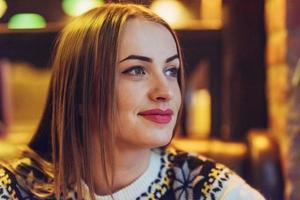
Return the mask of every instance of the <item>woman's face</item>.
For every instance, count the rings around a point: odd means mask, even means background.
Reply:
[[[116,78],[117,82],[117,97],[119,131],[117,135],[117,147],[122,148],[151,148],[166,145],[171,139],[181,103],[181,93],[178,82],[178,76],[180,65],[178,54],[175,41],[170,32],[163,25],[137,18],[128,21],[121,35],[118,55],[117,74]]]

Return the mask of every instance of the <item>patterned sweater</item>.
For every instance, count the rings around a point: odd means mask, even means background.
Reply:
[[[183,152],[172,150],[155,150],[152,153],[148,167],[142,176],[126,187],[112,194],[112,196],[103,196],[95,195],[96,200],[172,200],[232,200],[236,199],[241,200],[263,200],[264,198],[233,172],[224,166],[211,160]],[[21,158],[7,164],[2,164],[0,171],[0,199],[25,200],[54,199],[53,190],[53,175],[51,172],[51,164],[43,160],[36,154],[32,151],[28,150],[23,153]],[[76,199],[77,194],[75,190],[69,190],[68,199]],[[86,184],[82,181],[84,194],[89,193]],[[89,199],[86,195],[84,199]]]

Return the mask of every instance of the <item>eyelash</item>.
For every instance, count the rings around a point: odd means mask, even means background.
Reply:
[[[122,74],[127,74],[133,76],[142,76],[146,74],[145,69],[143,66],[133,66],[123,71]]]
[[[142,66],[133,66],[123,71],[122,74],[126,74],[132,76],[141,76],[146,75],[146,69]],[[176,78],[178,77],[179,68],[175,67],[170,67],[172,68],[169,68],[165,70],[164,71],[165,75],[168,76]],[[170,72],[169,74],[167,73]]]

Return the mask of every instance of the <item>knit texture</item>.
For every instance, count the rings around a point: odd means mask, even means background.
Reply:
[[[169,200],[222,200],[229,199],[233,196],[240,200],[243,195],[244,199],[264,199],[262,196],[248,185],[239,177],[233,172],[224,166],[209,159],[171,149],[167,150],[156,149],[152,153],[149,165],[146,170],[140,177],[124,188],[110,195],[104,196],[95,195],[97,200]],[[5,164],[0,169],[0,199],[36,200],[43,199],[54,199],[53,188],[53,176],[44,170],[42,166],[35,160],[31,157],[24,157],[9,165]],[[77,199],[77,194],[75,190],[69,190],[68,199]],[[89,194],[86,184],[82,181],[84,193]],[[90,199],[85,194],[85,199]]]

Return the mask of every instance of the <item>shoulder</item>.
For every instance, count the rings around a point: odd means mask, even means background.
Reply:
[[[0,199],[18,199],[19,195],[19,193],[16,188],[17,188],[17,183],[16,178],[11,171],[10,171],[6,168],[0,164]]]
[[[176,199],[207,199],[205,200],[214,199],[224,199],[224,197],[232,195],[233,193],[237,193],[244,189],[248,189],[247,191],[252,194],[251,192],[255,193],[255,190],[248,185],[237,175],[231,170],[225,166],[215,161],[202,156],[172,149],[165,150],[166,158],[168,158],[169,165],[173,172],[173,188],[175,195]],[[252,198],[255,199],[260,199],[258,198]]]
[[[55,200],[54,186],[53,165],[47,161],[44,160],[40,157],[36,153],[29,149],[25,149],[20,156],[8,161],[0,163],[0,199],[41,200],[39,199]],[[70,189],[67,195],[68,199],[77,199],[75,190]]]
[[[9,198],[7,199],[26,199],[30,200],[43,199],[53,199],[53,179],[51,174],[49,171],[48,166],[45,165],[45,161],[42,161],[35,158],[36,156],[29,152],[25,150],[15,157],[0,163],[0,194],[5,196],[5,198],[0,197],[0,199],[5,199],[7,195]]]

